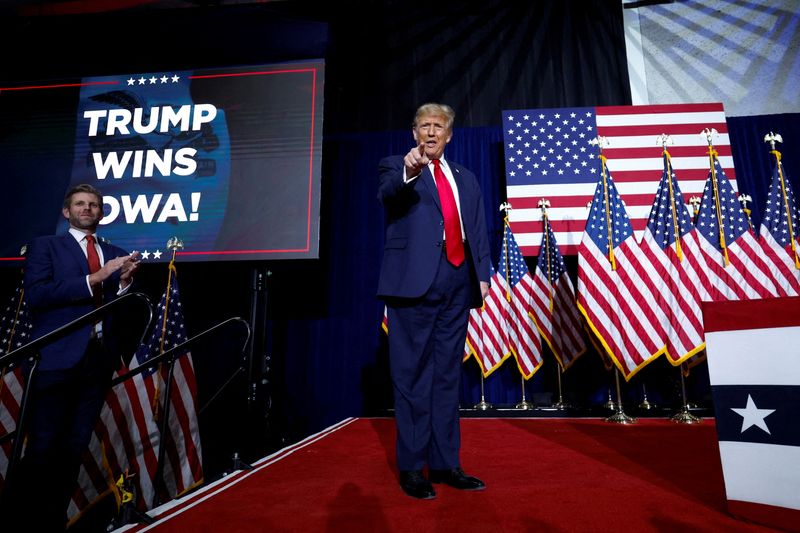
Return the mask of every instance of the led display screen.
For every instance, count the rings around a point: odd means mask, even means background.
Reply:
[[[37,236],[67,231],[67,221],[61,214],[63,195],[74,184],[89,183],[103,192],[104,216],[97,234],[128,251],[140,251],[152,262],[171,258],[166,241],[176,236],[184,245],[178,252],[182,261],[293,259],[318,257],[324,61],[314,61],[183,71],[136,73],[88,78],[73,83],[47,82],[0,88],[0,169],[9,206],[3,213],[7,230],[0,239],[0,258],[12,261],[19,260],[21,247]]]

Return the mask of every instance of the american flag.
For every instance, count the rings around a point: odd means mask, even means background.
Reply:
[[[483,308],[470,309],[467,335],[464,347],[463,363],[474,356],[480,367],[484,377],[488,377],[492,372],[498,368],[509,355],[507,327],[508,303],[505,298],[505,292],[501,289],[497,278],[498,274],[492,269],[492,282],[489,295],[484,302]],[[388,335],[388,310],[385,305],[381,325],[384,332]]]
[[[32,322],[24,298],[24,290],[21,282],[0,318],[0,357],[9,353],[28,343],[31,339]],[[15,431],[24,387],[24,379],[19,364],[12,367],[5,367],[0,370],[0,438]],[[4,481],[12,451],[14,442],[13,438],[3,442],[0,448],[0,492],[3,488]]]
[[[663,314],[659,310],[657,300],[658,289],[651,285],[649,276],[652,266],[636,241],[630,220],[612,178],[601,156],[600,174],[579,250],[577,301],[580,309],[603,348],[627,381],[640,369],[663,352],[666,333]]]
[[[474,356],[481,368],[483,376],[487,377],[503,363],[510,355],[508,336],[508,328],[510,307],[503,288],[505,283],[492,266],[490,289],[482,307],[471,310],[464,358],[465,362],[470,356]]]
[[[666,355],[670,362],[677,366],[705,348],[701,303],[704,290],[701,284],[699,271],[704,268],[697,233],[686,205],[676,176],[672,169],[670,153],[664,150],[662,179],[659,184],[642,241],[640,245],[653,267],[650,273],[656,278],[652,285],[658,289],[658,302],[666,320]]]
[[[168,369],[166,365],[148,370],[115,386],[109,393],[79,475],[79,485],[67,510],[72,523],[86,507],[111,490],[116,480],[125,472],[131,475],[138,510],[145,511],[152,507],[157,495],[160,502],[179,496],[203,481],[201,447],[196,408],[197,391],[191,354],[187,352],[175,361],[167,433],[159,439],[159,424],[164,412],[164,394]],[[175,267],[170,262],[168,286],[159,303],[156,324],[148,340],[139,346],[129,366],[131,370],[148,364],[148,360],[187,340]],[[162,480],[155,480],[159,448],[163,443],[165,447]],[[124,367],[118,375],[126,373]]]
[[[562,256],[559,251],[557,241],[549,222],[549,218],[546,214],[543,218],[543,240],[539,250],[539,255],[534,277],[533,301],[535,306],[534,317],[541,336],[548,345],[563,369],[569,368],[579,356],[586,351],[582,333],[582,319],[577,307],[574,289]]]
[[[586,142],[599,135],[606,137],[610,143],[604,152],[628,211],[637,240],[641,238],[661,171],[661,148],[655,140],[663,133],[670,134],[674,140],[673,165],[681,176],[684,194],[700,194],[709,169],[705,142],[696,134],[706,127],[716,129],[719,133],[716,143],[722,166],[731,180],[735,178],[724,110],[721,103],[591,107],[548,109],[512,110],[502,112],[508,201],[514,206],[509,221],[525,256],[537,256],[542,238],[541,212],[536,203],[545,196],[551,203],[548,215],[562,254],[576,254],[586,223],[586,205],[592,197],[600,168],[596,153]]]
[[[512,230],[506,220],[498,274],[495,278],[496,283],[508,305],[508,324],[507,328],[509,344],[509,348],[516,358],[518,367],[524,379],[529,379],[542,366],[541,340],[532,314],[535,310],[534,301],[534,282],[514,237]]]
[[[800,218],[791,183],[784,171],[780,158],[780,152],[772,151],[776,159],[771,184],[763,213],[760,229],[761,242],[764,249],[765,258],[781,295],[794,296],[800,294],[800,249],[798,235]]]
[[[711,147],[711,154],[707,156],[709,171],[696,223],[703,257],[707,267],[700,271],[701,282],[708,292],[707,299],[715,301],[752,299],[778,296],[779,291],[773,281],[769,266],[765,262],[763,250],[749,226],[749,221],[742,209],[734,191]]]

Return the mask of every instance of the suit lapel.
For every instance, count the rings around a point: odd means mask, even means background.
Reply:
[[[462,187],[462,181],[460,175],[460,171],[457,166],[453,163],[451,163],[450,166],[452,170],[453,176],[457,189],[458,193],[459,205],[464,198],[464,190]]]
[[[113,255],[113,251],[110,244],[104,239],[100,237],[98,240],[101,249],[103,253],[103,262],[109,261],[109,260],[114,258]]]
[[[88,275],[89,273],[88,261],[79,243],[70,233],[66,233],[63,238],[62,242],[65,249],[78,266],[83,274]]]
[[[436,205],[440,212],[442,212],[442,209],[437,187],[435,181],[434,177],[432,173],[427,166],[423,171],[422,178],[431,195],[433,198]]]

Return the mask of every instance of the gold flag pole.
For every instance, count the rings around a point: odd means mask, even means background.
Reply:
[[[550,206],[549,200],[542,198],[538,203],[538,205],[542,211],[543,235],[545,243],[545,247],[547,263],[547,272],[549,301],[549,309],[552,313],[553,309],[554,291],[552,273],[552,260],[550,253],[549,231],[545,231],[548,226],[548,219],[547,210]]]
[[[623,404],[621,392],[621,388],[619,376],[620,372],[617,368],[615,371],[616,393],[615,412],[604,420],[608,422],[620,424],[632,424],[637,422],[637,419],[626,414],[623,409]]]
[[[545,197],[539,200],[538,205],[542,211],[543,231],[543,236],[547,265],[547,270],[549,305],[549,309],[552,314],[554,307],[554,297],[555,289],[552,269],[553,259],[550,252],[551,246],[549,239],[550,232],[546,230],[549,226],[547,210],[551,204]],[[560,361],[557,361],[557,372],[558,398],[556,402],[551,405],[554,409],[562,410],[572,406],[563,399],[562,382],[563,369]]]
[[[522,397],[520,402],[515,405],[515,409],[520,410],[534,410],[534,405],[526,400],[525,385],[525,381],[524,376],[521,375],[521,385]]]
[[[609,261],[611,265],[611,270],[616,270],[616,263],[614,253],[613,231],[611,221],[611,206],[609,205],[608,190],[606,167],[606,158],[603,154],[603,147],[609,145],[608,139],[603,136],[598,136],[588,142],[590,144],[598,147],[600,153],[602,180],[603,180],[604,204],[608,236],[607,251]]]
[[[165,295],[164,319],[161,325],[161,333],[159,353],[164,353],[164,346],[167,329],[168,310],[170,302],[170,292],[173,276],[176,272],[175,259],[177,251],[184,248],[184,244],[182,240],[177,237],[172,237],[167,241],[166,248],[172,251],[172,257],[168,266],[168,280]],[[154,392],[152,405],[154,420],[159,420],[160,414],[160,384],[157,378],[154,382]],[[160,363],[157,372],[160,375],[162,363]]]
[[[473,407],[477,410],[485,411],[493,408],[493,405],[485,400],[484,382],[484,378],[483,369],[481,369],[480,390],[480,401]]]
[[[795,261],[796,268],[800,270],[800,258],[798,254],[796,242],[793,231],[793,227],[791,211],[788,201],[788,196],[786,192],[785,179],[782,171],[781,154],[776,148],[775,142],[782,142],[782,135],[771,132],[765,136],[764,141],[770,142],[771,148],[771,152],[775,157],[781,188],[783,204],[787,219],[790,239]]]
[[[500,210],[504,212],[503,248],[503,252],[505,256],[506,266],[506,297],[507,301],[511,301],[509,277],[509,261],[508,252],[507,231],[509,224],[509,213],[512,209],[511,203],[505,202],[500,206]],[[535,408],[531,403],[526,400],[525,387],[525,380],[523,375],[521,375],[521,401],[515,405],[515,409],[522,410],[531,410]]]
[[[693,424],[700,423],[702,419],[692,414],[691,414],[687,397],[686,387],[684,375],[685,374],[684,369],[687,363],[683,363],[680,368],[682,398],[683,402],[681,409],[674,415],[670,419],[672,422],[684,424]]]
[[[718,134],[717,130],[713,128],[704,128],[699,134],[705,138],[708,144],[708,151],[709,161],[714,198],[716,209],[716,213],[719,231],[719,244],[723,252],[725,267],[727,267],[730,263],[726,244],[724,220],[721,211],[719,198],[719,194],[714,163],[715,159],[718,155],[716,151],[713,147],[712,137]]]
[[[674,144],[670,135],[663,133],[658,137],[658,143],[661,144],[666,162],[667,178],[669,188],[670,208],[672,213],[673,225],[673,231],[678,261],[682,261],[683,259],[679,221],[678,220],[674,189],[672,177],[671,157],[667,149],[668,144]]]
[[[512,208],[511,203],[505,202],[500,206],[500,210],[504,212],[504,221],[503,236],[502,253],[504,254],[506,267],[505,277],[506,285],[506,299],[509,303],[511,301],[509,277],[509,258],[508,253],[507,230],[509,226],[509,218]]]
[[[562,375],[564,371],[561,364],[557,364],[557,373],[558,395],[558,400],[551,406],[554,408],[559,410],[563,410],[571,408],[572,406],[569,402],[565,401],[562,394]]]

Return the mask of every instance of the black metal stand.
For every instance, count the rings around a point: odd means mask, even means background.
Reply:
[[[228,471],[224,472],[223,475],[224,476],[228,475],[236,471],[247,470],[252,470],[255,468],[251,465],[241,460],[238,452],[234,452],[232,458],[232,468]]]
[[[10,499],[9,495],[15,488],[18,463],[22,457],[23,439],[19,437],[25,434],[27,420],[26,416],[30,392],[30,383],[34,380],[40,360],[39,349],[86,325],[101,319],[112,309],[132,299],[138,299],[144,303],[149,316],[143,335],[148,331],[152,324],[153,318],[152,306],[147,296],[137,292],[129,292],[42,336],[0,357],[0,368],[19,364],[23,356],[30,358],[30,368],[25,380],[25,384],[20,404],[20,408],[13,434],[14,441],[5,476],[5,483],[3,489],[0,493],[0,509],[5,509]]]
[[[239,366],[234,372],[200,410],[202,414],[238,376],[244,375],[246,379],[245,406],[246,419],[241,428],[232,432],[240,434],[235,439],[235,448],[233,452],[231,468],[222,473],[223,477],[235,471],[254,469],[251,465],[240,459],[244,443],[254,440],[241,436],[246,428],[257,427],[271,404],[268,388],[268,377],[270,358],[267,347],[267,311],[268,281],[272,273],[264,266],[257,266],[251,271],[251,291],[249,321],[251,328],[251,335],[242,353]]]
[[[250,313],[250,324],[252,328],[253,334],[246,350],[246,362],[248,370],[248,392],[247,401],[249,409],[254,409],[261,400],[262,393],[267,396],[264,401],[268,406],[268,393],[264,390],[268,382],[266,376],[269,370],[270,355],[267,349],[267,315],[268,293],[267,281],[272,274],[265,266],[260,266],[253,269],[252,275]]]

